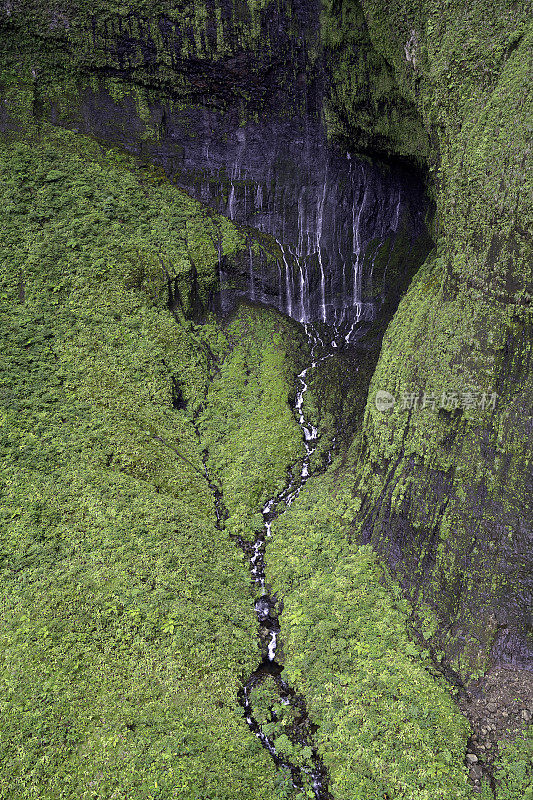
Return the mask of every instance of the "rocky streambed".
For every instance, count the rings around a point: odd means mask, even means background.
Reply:
[[[278,494],[267,501],[262,508],[263,526],[253,542],[237,539],[249,562],[252,579],[256,592],[255,609],[259,625],[259,638],[263,649],[261,662],[245,682],[239,696],[249,728],[271,755],[276,765],[282,769],[295,787],[311,791],[317,800],[328,800],[331,796],[328,787],[327,771],[313,742],[313,734],[316,730],[309,716],[304,700],[282,677],[282,646],[280,640],[280,618],[282,603],[273,593],[266,580],[265,550],[268,539],[272,536],[272,524],[295,500],[310,477],[318,471],[311,463],[319,441],[319,431],[306,419],[303,409],[305,395],[308,389],[306,379],[310,370],[316,369],[319,363],[333,356],[338,348],[347,344],[353,338],[354,326],[353,321],[346,329],[337,327],[305,325],[311,356],[310,364],[297,376],[298,384],[294,408],[303,436],[305,452],[301,465],[290,474],[286,487]]]

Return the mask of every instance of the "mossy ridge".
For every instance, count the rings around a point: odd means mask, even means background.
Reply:
[[[221,351],[219,328],[211,318],[201,334],[206,347],[196,347],[198,332],[192,323],[176,324],[166,306],[168,285],[156,268],[158,259],[188,268],[189,220],[202,213],[200,206],[176,190],[125,167],[91,141],[57,130],[37,141],[1,145],[2,253],[1,323],[6,335],[2,395],[3,503],[2,580],[7,600],[2,631],[3,797],[95,797],[184,798],[282,797],[266,752],[249,733],[236,698],[239,674],[247,674],[257,662],[256,623],[249,595],[249,578],[239,553],[216,526],[212,495],[204,479],[201,455],[189,413],[173,409],[172,375],[178,378],[191,412],[204,396],[210,373],[208,348]],[[139,281],[139,261],[153,265],[153,273]],[[209,237],[211,218],[194,235]]]
[[[527,163],[530,98],[531,28],[526,4],[472,3],[458,14],[458,4],[383,3],[364,0],[363,4],[343,4],[342,9],[360,17],[361,8],[373,48],[387,64],[398,90],[418,111],[432,147],[420,153],[433,178],[432,189],[437,211],[433,228],[439,246],[411,286],[388,330],[369,396],[362,438],[353,445],[361,455],[357,469],[355,533],[371,540],[405,578],[413,600],[422,606],[425,600],[438,610],[443,626],[439,643],[465,678],[482,671],[489,662],[493,642],[498,648],[496,658],[507,658],[499,631],[516,620],[512,647],[526,647],[524,613],[513,599],[512,581],[518,583],[516,596],[527,589],[523,524],[531,516],[528,476],[532,457],[527,432],[532,384],[527,370],[531,357],[530,301],[531,297],[530,248],[526,234],[532,183]],[[428,395],[471,390],[498,394],[497,409],[400,412],[402,391]],[[378,390],[390,391],[398,400],[394,412],[383,413],[376,410],[373,397]],[[391,157],[406,155],[403,138],[388,140]]]
[[[217,112],[231,110],[243,123],[266,111],[270,90],[263,83],[273,66],[276,72],[276,108],[288,117],[306,110],[306,96],[297,87],[296,77],[303,69],[310,85],[316,80],[319,70],[315,23],[303,22],[287,1],[211,2],[175,4],[149,1],[114,5],[83,2],[56,9],[53,4],[30,3],[12,8],[0,15],[0,33],[4,34],[2,42],[2,84],[8,88],[14,74],[16,84],[26,86],[25,104],[27,111],[71,127],[81,123],[80,102],[91,93],[108,97],[138,116],[136,124],[145,126],[143,139],[158,139],[161,122],[161,105],[169,106],[170,113],[183,113],[182,123],[186,125],[188,109],[208,106]],[[284,49],[283,59],[275,56],[282,41]]]
[[[395,547],[394,564],[408,579],[413,599],[426,597],[448,623],[439,644],[455,656],[455,664],[465,676],[484,668],[497,623],[494,612],[510,588],[502,578],[502,559],[510,565],[513,537],[518,536],[515,546],[520,553],[520,514],[527,514],[527,491],[524,487],[524,454],[527,462],[527,400],[531,391],[531,381],[520,378],[511,388],[504,375],[521,373],[521,366],[528,357],[528,324],[502,320],[496,310],[482,312],[465,293],[443,304],[434,271],[428,270],[426,281],[421,274],[406,297],[386,335],[382,355],[371,386],[365,421],[365,448],[362,459],[361,481],[357,488],[358,530],[369,531],[382,553]],[[438,406],[443,391],[461,398],[463,391],[499,393],[497,411],[477,409],[438,412],[429,405],[425,410],[401,411],[403,391],[435,398]],[[393,413],[378,412],[373,401],[377,390],[390,391],[398,401]],[[464,624],[470,640],[462,657],[453,638]],[[396,353],[419,353],[418,357],[402,361],[402,372],[398,377]],[[517,561],[515,578],[521,579],[524,567]],[[429,569],[433,578],[427,587],[424,583]],[[484,500],[476,507],[480,490]]]
[[[431,154],[431,141],[415,103],[405,97],[398,85],[394,69],[387,56],[377,49],[371,39],[361,2],[324,0],[321,4],[321,31],[326,69],[328,73],[328,88],[324,111],[329,136],[341,142],[349,149],[394,161],[403,160],[425,170]]]

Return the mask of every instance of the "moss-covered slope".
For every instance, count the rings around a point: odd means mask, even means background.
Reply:
[[[167,307],[167,282],[163,265],[171,263],[178,278],[189,275],[191,252],[198,270],[200,295],[216,280],[217,256],[211,245],[212,225],[234,234],[225,238],[228,257],[245,243],[239,232],[146,170],[80,136],[52,130],[25,142],[1,143],[0,159],[2,384],[1,394],[2,518],[0,582],[4,599],[1,630],[2,727],[0,796],[8,798],[278,798],[270,757],[249,732],[236,699],[241,675],[250,673],[259,658],[249,577],[240,552],[216,524],[214,498],[203,471],[202,447],[193,423],[217,363],[229,352],[228,340],[212,320],[201,329],[173,318]],[[267,407],[270,437],[286,435],[273,410]],[[292,448],[301,444],[295,430]]]
[[[363,2],[364,16],[375,48],[387,62],[404,97],[417,107],[433,143],[431,161],[436,209],[437,249],[413,282],[388,330],[368,400],[356,488],[359,509],[355,529],[378,548],[404,577],[414,600],[437,608],[443,625],[442,642],[464,675],[486,666],[488,658],[508,663],[531,662],[531,645],[528,619],[531,585],[527,565],[531,517],[531,245],[529,237],[531,214],[530,124],[531,120],[531,27],[526,4],[472,3],[423,4]],[[397,399],[393,410],[378,411],[374,401],[379,390],[389,392]]]
[[[269,556],[270,576],[285,602],[283,629],[287,677],[305,693],[338,797],[468,797],[463,757],[467,730],[425,653],[408,642],[405,618],[412,607],[432,651],[444,651],[464,678],[492,662],[531,664],[530,588],[526,557],[531,526],[531,426],[530,119],[531,38],[528,3],[323,2],[319,41],[317,4],[304,4],[293,18],[291,4],[184,4],[137,3],[114,7],[5,2],[0,12],[3,63],[0,125],[17,133],[43,117],[76,127],[95,99],[108,99],[104,136],[150,155],[171,108],[183,116],[205,105],[243,120],[274,106],[290,116],[296,107],[317,116],[318,83],[330,80],[325,113],[331,134],[352,148],[425,170],[437,209],[433,226],[437,247],[410,287],[387,333],[368,401],[363,430],[330,476],[309,485],[277,531]],[[10,340],[2,399],[6,533],[1,543],[7,603],[3,625],[5,797],[283,797],[285,792],[236,705],[237,678],[256,667],[257,651],[248,576],[226,533],[249,534],[260,521],[254,514],[302,448],[288,405],[291,369],[300,358],[292,324],[259,310],[241,311],[224,331],[209,317],[203,330],[184,318],[206,316],[221,256],[238,264],[248,242],[238,229],[114,153],[44,126],[46,141],[10,145],[2,154],[2,324]],[[503,756],[500,797],[519,800],[528,790],[526,738]],[[385,555],[410,594],[411,607],[390,587],[363,540]],[[225,534],[218,527],[204,460],[230,512]],[[315,415],[327,413],[329,390],[315,380]],[[380,411],[374,403],[378,390],[396,397],[394,408]],[[291,54],[287,68],[271,54],[277,48]],[[169,285],[179,326],[165,307]],[[123,109],[115,130],[107,125]]]

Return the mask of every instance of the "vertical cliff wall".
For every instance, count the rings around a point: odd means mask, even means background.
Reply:
[[[366,0],[361,4],[341,3],[329,8],[326,24],[338,31],[350,13],[362,15],[376,52],[385,60],[396,87],[422,117],[431,147],[422,155],[430,171],[437,210],[435,225],[437,248],[416,277],[388,329],[368,400],[355,490],[359,507],[355,530],[381,552],[401,577],[421,614],[426,604],[437,611],[443,626],[439,642],[465,676],[492,663],[531,665],[533,661],[531,616],[531,498],[532,387],[531,378],[531,139],[531,26],[527,3],[452,3],[394,2],[385,4]],[[348,137],[358,126],[351,111],[361,96],[357,87],[344,87],[333,118]],[[403,130],[388,127],[378,141],[380,148],[414,158]],[[353,59],[351,31],[339,46],[339,64]],[[362,133],[371,146],[372,131]]]
[[[429,208],[419,176],[398,163],[372,161],[354,152],[353,142],[328,140],[323,107],[334,82],[331,53],[323,47],[320,2],[234,3],[223,1],[198,4],[132,3],[125,7],[76,5],[70,9],[30,4],[4,6],[3,128],[15,127],[23,114],[89,134],[162,166],[175,183],[239,224],[251,228],[249,253],[230,267],[221,262],[218,310],[229,311],[240,296],[272,305],[300,321],[319,321],[344,326],[347,337],[358,319],[373,319],[379,306],[394,304],[430,245],[424,225]],[[272,250],[272,241],[254,235],[256,231],[271,237],[280,245]]]
[[[438,208],[431,229],[438,246],[415,278],[388,331],[369,397],[354,489],[358,510],[354,533],[373,543],[403,579],[420,612],[428,605],[438,612],[444,631],[440,643],[466,675],[489,662],[531,664],[530,586],[526,564],[531,515],[530,438],[531,274],[527,224],[531,185],[529,137],[531,36],[527,4],[395,1],[241,2],[93,4],[27,3],[5,0],[1,8],[3,74],[0,122],[4,130],[19,128],[26,120],[45,119],[113,143],[164,167],[177,183],[250,229],[250,242],[230,266],[220,259],[218,306],[226,311],[240,294],[272,304],[298,319],[342,320],[348,307],[356,316],[399,297],[428,247],[422,224],[426,211],[418,179],[423,176]],[[376,392],[387,392],[385,405],[375,403]]]

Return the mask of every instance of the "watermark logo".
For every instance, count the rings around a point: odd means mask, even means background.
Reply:
[[[428,392],[419,390],[413,391],[402,391],[398,400],[395,396],[384,390],[377,391],[374,400],[376,409],[382,413],[396,407],[398,411],[419,410],[427,409],[434,411],[442,410],[450,412],[458,409],[471,410],[495,410],[498,396],[495,392],[489,392],[474,388],[468,388],[462,391],[450,390],[445,389],[440,392]]]
[[[395,399],[393,395],[386,391],[380,390],[376,392],[375,399],[375,405],[378,411],[386,411],[393,408],[395,404]]]

